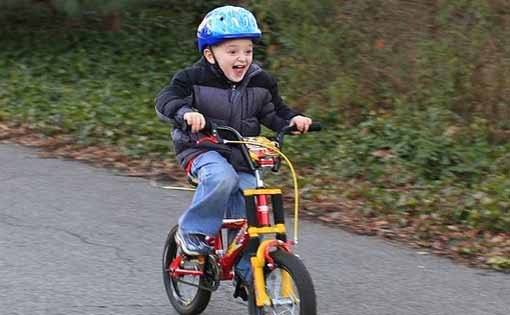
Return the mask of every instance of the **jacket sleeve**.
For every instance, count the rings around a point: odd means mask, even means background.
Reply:
[[[193,111],[191,106],[193,97],[192,94],[192,83],[186,71],[187,70],[181,70],[174,75],[169,86],[165,87],[159,94],[156,99],[156,103],[155,107],[158,117],[162,120],[179,126],[183,124],[184,120],[183,117],[185,113]]]
[[[268,87],[270,98],[263,106],[258,116],[263,125],[275,131],[279,131],[289,124],[289,121],[295,116],[300,115],[300,114],[290,109],[283,101],[278,91],[278,86],[276,81],[272,76],[267,75],[267,79],[269,84]]]

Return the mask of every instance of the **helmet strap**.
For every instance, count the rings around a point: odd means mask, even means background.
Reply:
[[[216,72],[222,76],[230,83],[230,80],[228,79],[219,65],[219,64],[212,48],[212,46],[208,46],[205,48],[209,49],[212,55],[212,57],[214,61],[214,63],[212,64],[206,59],[206,60],[213,68]]]

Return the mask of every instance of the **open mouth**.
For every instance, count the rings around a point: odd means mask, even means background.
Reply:
[[[247,66],[245,65],[235,65],[231,68],[233,68],[233,72],[235,76],[240,77],[242,77],[244,74],[246,70]]]

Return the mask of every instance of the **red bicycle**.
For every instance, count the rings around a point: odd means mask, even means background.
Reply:
[[[175,236],[178,226],[173,227],[169,233],[164,247],[163,262],[163,278],[169,300],[178,313],[185,315],[199,314],[204,311],[210,300],[211,295],[219,286],[221,281],[234,279],[233,266],[245,251],[250,256],[253,273],[253,285],[244,290],[238,283],[233,296],[239,296],[248,301],[249,314],[256,315],[316,315],[316,298],[312,280],[301,259],[293,253],[292,246],[297,243],[299,198],[296,174],[290,160],[281,152],[284,136],[296,130],[294,127],[287,127],[278,134],[274,141],[264,137],[243,138],[236,130],[230,127],[211,127],[212,135],[221,143],[231,145],[239,145],[244,157],[257,179],[257,188],[243,191],[246,202],[247,219],[224,219],[221,231],[214,237],[207,240],[213,250],[210,256],[189,256],[182,252],[175,240]],[[262,179],[265,170],[270,168],[275,172],[279,171],[282,157],[287,162],[293,178],[294,186],[294,239],[288,242],[287,237],[281,188],[266,188]],[[232,230],[238,232],[233,241],[227,247],[226,234]],[[322,128],[319,123],[313,123],[309,131],[318,131]],[[227,140],[222,135],[226,133],[233,135],[233,140]]]

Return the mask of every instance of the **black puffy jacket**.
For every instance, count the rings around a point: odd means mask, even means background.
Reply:
[[[236,170],[246,170],[246,164],[242,157],[238,148],[234,148],[208,142],[197,143],[198,140],[206,135],[201,132],[193,133],[182,128],[184,121],[183,117],[186,112],[197,111],[203,114],[207,120],[216,124],[233,127],[246,137],[259,135],[262,124],[275,131],[279,131],[288,124],[290,119],[298,114],[286,106],[279,95],[276,80],[255,64],[251,65],[243,81],[233,85],[216,66],[210,64],[203,58],[191,67],[177,72],[172,79],[170,85],[164,88],[159,94],[156,100],[156,111],[160,119],[171,123],[174,127],[172,131],[172,137],[177,157],[183,168],[193,158],[203,152],[210,150],[216,150],[228,159]]]

